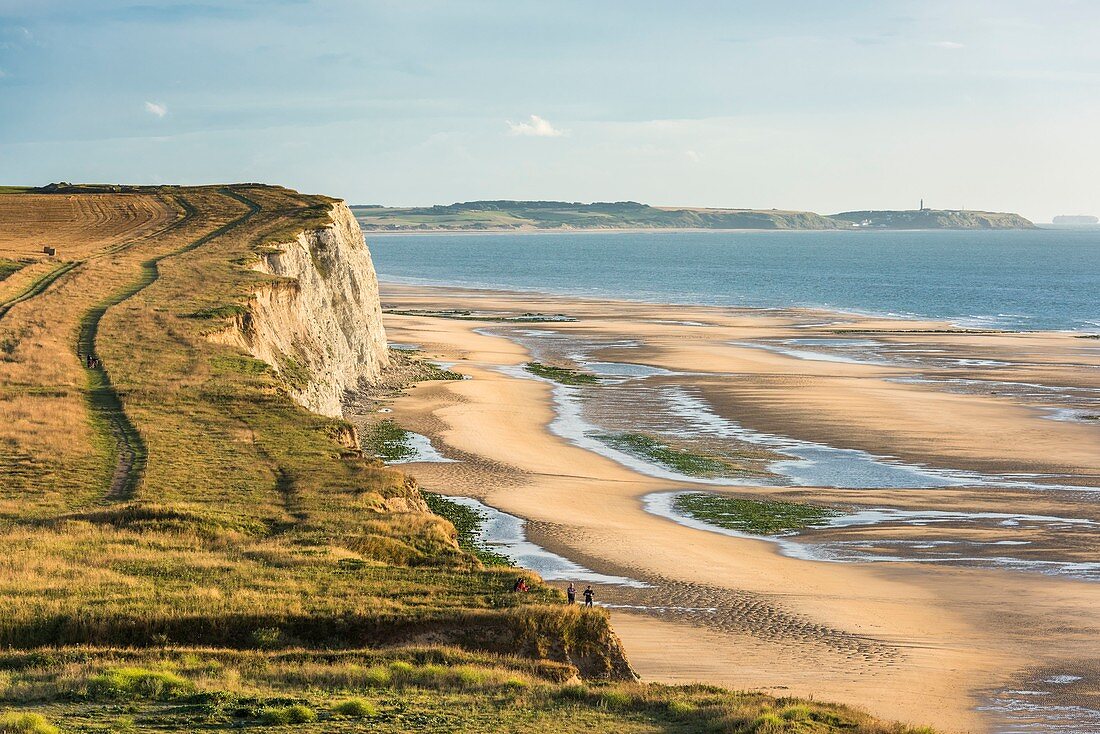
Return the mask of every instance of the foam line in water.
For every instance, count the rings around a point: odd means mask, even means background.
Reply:
[[[523,519],[503,512],[472,498],[451,496],[448,500],[472,509],[484,518],[477,532],[476,543],[485,549],[507,556],[518,566],[537,572],[546,581],[567,581],[624,586],[635,588],[650,588],[649,584],[634,579],[598,573],[529,541],[525,531],[526,523]]]

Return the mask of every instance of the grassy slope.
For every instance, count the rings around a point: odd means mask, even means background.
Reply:
[[[0,529],[0,646],[0,709],[42,713],[65,731],[141,730],[158,731],[261,726],[297,718],[300,730],[357,730],[365,718],[380,731],[470,729],[637,731],[904,731],[851,711],[701,688],[668,688],[627,683],[570,685],[578,670],[591,680],[624,673],[604,612],[562,606],[560,593],[534,580],[531,594],[509,593],[516,569],[487,567],[458,545],[453,525],[427,511],[410,479],[344,447],[342,422],[308,413],[289,400],[287,388],[268,366],[205,337],[246,308],[250,292],[272,281],[247,267],[259,250],[287,241],[301,228],[325,225],[331,201],[268,186],[153,191],[167,202],[182,196],[197,214],[154,238],[89,261],[0,321],[0,341],[12,366],[0,403],[32,401],[67,430],[59,435],[45,423],[0,435],[5,455],[21,457],[18,474],[6,475]],[[104,312],[95,345],[130,423],[140,434],[148,458],[143,476],[126,498],[109,492],[117,456],[105,433],[82,429],[86,384],[75,356],[81,313],[140,281],[145,286]],[[42,312],[59,339],[39,338],[29,317]],[[247,211],[250,202],[259,209],[244,226],[224,227]],[[35,365],[46,356],[65,368],[52,371]],[[335,707],[350,696],[365,700],[344,710]],[[147,263],[157,258],[157,277],[149,282]]]

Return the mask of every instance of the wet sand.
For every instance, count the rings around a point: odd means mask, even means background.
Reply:
[[[912,375],[1100,388],[1100,357],[1095,342],[1061,334],[970,334],[936,323],[902,322],[805,311],[759,311],[643,304],[442,288],[384,286],[382,299],[387,309],[478,309],[495,318],[465,320],[424,315],[386,315],[390,341],[419,345],[424,356],[450,363],[469,380],[422,383],[388,404],[397,423],[424,436],[453,463],[424,462],[405,465],[427,490],[472,497],[527,520],[530,539],[597,572],[643,580],[650,588],[598,587],[635,667],[646,680],[707,682],[848,702],[880,715],[955,731],[994,731],[997,716],[976,710],[994,691],[1014,685],[1030,669],[1095,670],[1100,651],[1100,584],[1037,573],[921,562],[825,563],[784,556],[774,543],[688,527],[645,511],[641,499],[655,492],[721,488],[652,476],[555,434],[555,386],[516,371],[531,358],[567,366],[581,343],[587,358],[650,365],[676,374],[648,378],[657,387],[637,393],[644,400],[664,389],[691,390],[719,416],[755,431],[899,458],[912,463],[1026,482],[1039,488],[961,485],[914,489],[885,488],[777,487],[744,479],[726,491],[742,496],[767,496],[872,507],[1027,513],[1100,521],[1095,488],[1100,489],[1100,425],[1047,419],[1042,408],[1009,395],[951,392],[938,383],[897,382]],[[1095,559],[1098,545],[1090,531],[953,523],[919,526],[895,525],[821,531],[821,541],[885,539],[1018,540],[1034,558]],[[813,348],[809,359],[759,347],[791,339],[874,339],[875,365],[849,361],[852,353]],[[511,323],[498,318],[533,312],[570,315],[572,322]],[[1042,489],[1068,483],[1076,489]]]

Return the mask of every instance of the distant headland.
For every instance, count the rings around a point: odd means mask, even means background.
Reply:
[[[1018,214],[963,210],[942,210],[923,208],[912,210],[851,211],[826,216],[806,211],[770,209],[698,208],[657,207],[631,201],[586,203],[551,201],[492,200],[419,207],[388,207],[377,205],[351,206],[362,228],[371,231],[496,231],[563,230],[676,229],[821,230],[908,229],[1033,229],[1036,225]]]

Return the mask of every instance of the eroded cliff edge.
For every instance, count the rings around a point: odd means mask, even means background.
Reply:
[[[329,211],[330,225],[303,230],[293,240],[266,248],[252,268],[273,277],[254,291],[244,318],[237,319],[236,327],[219,335],[218,341],[235,344],[276,369],[286,382],[293,398],[308,410],[339,418],[346,392],[357,388],[363,382],[376,381],[388,363],[387,343],[381,313],[376,272],[359,226],[345,202],[336,202]]]

